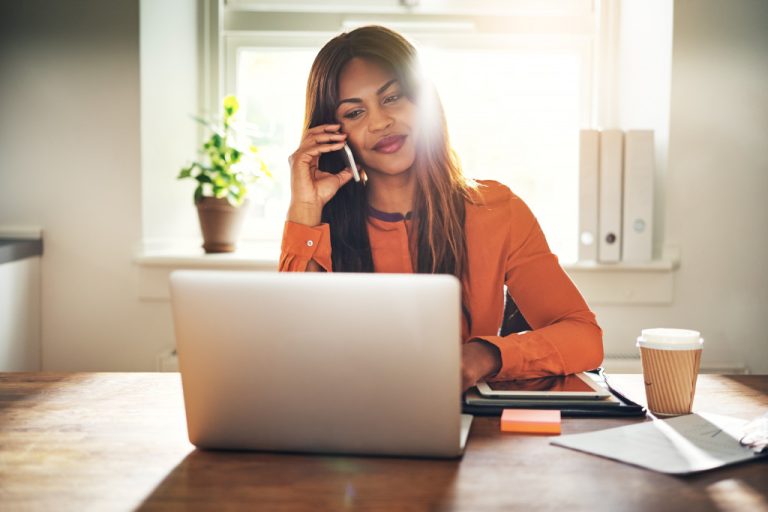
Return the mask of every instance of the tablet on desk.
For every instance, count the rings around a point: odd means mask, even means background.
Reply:
[[[584,373],[579,373],[562,376],[549,376],[540,378],[508,381],[487,382],[482,380],[477,383],[477,388],[481,395],[486,397],[532,399],[539,399],[548,397],[562,399],[572,398],[577,399],[591,398],[600,399],[610,396],[610,392],[600,386]]]

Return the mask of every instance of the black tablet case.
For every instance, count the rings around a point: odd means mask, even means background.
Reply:
[[[494,402],[492,398],[482,397],[475,388],[471,388],[462,398],[462,412],[468,414],[490,416],[499,416],[504,409],[511,408],[540,409],[559,409],[563,417],[633,417],[644,416],[646,412],[645,408],[629,399],[610,385],[601,367],[587,372],[597,375],[596,382],[605,387],[618,399],[618,403],[595,400],[593,404],[586,404],[580,400],[578,404],[570,404],[565,400],[539,401],[500,399],[504,404],[471,404],[467,401],[480,397],[487,402]]]

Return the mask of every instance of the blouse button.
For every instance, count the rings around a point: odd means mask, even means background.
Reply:
[[[313,246],[314,243],[313,240],[309,240],[305,243],[310,247]]]

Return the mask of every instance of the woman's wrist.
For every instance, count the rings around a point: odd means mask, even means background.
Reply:
[[[295,203],[290,203],[286,220],[314,227],[321,223],[322,213],[322,207],[318,208],[318,206]]]
[[[501,369],[501,355],[498,347],[480,338],[474,338],[469,342],[477,345],[480,350],[481,358],[482,378],[485,378],[495,376]]]

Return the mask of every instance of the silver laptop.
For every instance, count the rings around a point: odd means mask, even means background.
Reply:
[[[435,457],[457,457],[463,452],[472,417],[461,414],[460,345],[461,338],[460,283],[454,276],[421,274],[317,273],[174,270],[170,278],[174,323],[190,442],[201,448]]]

